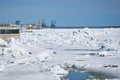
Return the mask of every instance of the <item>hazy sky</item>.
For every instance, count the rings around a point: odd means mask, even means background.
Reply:
[[[48,25],[49,25],[51,20],[56,20],[57,23],[55,24],[58,26],[86,26],[84,25],[91,26],[96,26],[113,25],[120,25],[120,0],[0,0],[0,23],[12,23],[17,20],[20,20],[22,24],[23,23],[35,23],[38,21],[36,20],[44,19],[46,20]]]

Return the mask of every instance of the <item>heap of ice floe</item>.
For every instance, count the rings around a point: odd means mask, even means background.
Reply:
[[[70,48],[85,49],[103,49],[108,51],[111,50],[119,50],[120,48],[120,38],[119,34],[120,34],[119,30],[115,29],[90,29],[87,28],[83,29],[66,29],[68,30],[64,29],[48,29],[38,30],[34,30],[30,33],[23,32],[21,35],[22,35],[22,39],[21,39],[23,43],[33,43],[33,42],[38,44],[45,45],[50,45],[52,47],[51,45],[57,45],[57,46],[65,48],[69,46],[69,48],[72,47]]]
[[[13,38],[9,39],[9,44],[1,39],[1,41],[4,41],[0,43],[4,44],[2,43],[7,43],[6,46],[8,47],[4,47],[0,48],[0,71],[4,71],[5,67],[13,65],[23,64],[27,65],[25,64],[39,64],[39,62],[47,60],[47,59],[49,56],[50,50],[40,49],[39,54],[34,55],[36,54],[34,53],[30,53],[32,52],[27,51],[25,45],[24,48],[21,44],[20,46],[20,43]],[[31,51],[32,50],[28,49],[29,50]]]

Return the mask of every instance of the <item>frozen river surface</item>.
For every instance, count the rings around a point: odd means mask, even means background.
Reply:
[[[90,72],[90,77],[92,72],[92,74],[96,75],[95,74],[99,76],[99,77],[92,76],[92,79],[100,79],[101,75],[105,79],[113,79],[120,80],[120,32],[120,28],[92,29],[84,28],[86,29],[50,29],[30,30],[23,30],[20,34],[20,41],[13,38],[10,39],[6,42],[1,39],[0,40],[0,45],[4,45],[8,46],[4,48],[2,46],[0,49],[0,80],[59,80],[64,77],[62,76],[66,76],[68,75],[70,80],[74,80],[70,78],[75,76],[79,74],[75,74],[73,70],[72,72],[74,75],[69,76],[69,68],[73,68],[73,66],[77,68],[77,70],[80,70]]]

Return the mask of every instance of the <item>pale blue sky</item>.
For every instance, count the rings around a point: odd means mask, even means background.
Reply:
[[[37,20],[41,19],[45,19],[46,20],[48,25],[50,24],[50,20],[56,20],[57,23],[55,24],[58,26],[95,26],[114,25],[120,25],[120,0],[0,0],[0,23],[12,23],[16,20],[20,20],[22,24],[23,23],[33,23],[37,22]]]

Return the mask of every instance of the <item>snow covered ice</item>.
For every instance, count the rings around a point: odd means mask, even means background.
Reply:
[[[1,47],[0,50],[0,80],[60,80],[62,76],[68,74],[68,71],[63,68],[68,67],[72,67],[74,64],[74,66],[79,69],[86,69],[92,71],[100,72],[114,76],[115,78],[119,80],[120,76],[120,28],[110,28],[92,29],[87,28],[83,29],[50,29],[30,30],[23,30],[20,34],[20,40],[16,40],[13,38],[9,39],[9,44],[6,40],[6,42],[0,38],[0,45],[5,45],[8,47]]]

